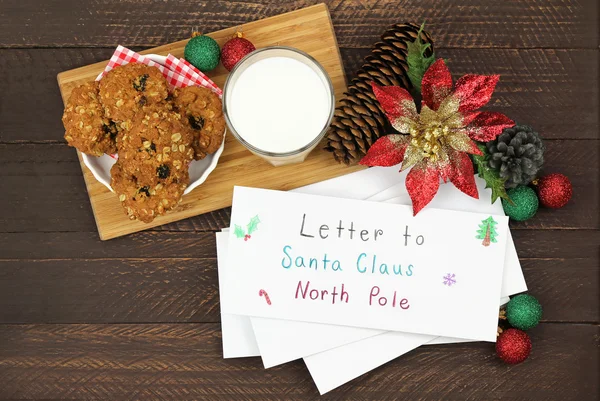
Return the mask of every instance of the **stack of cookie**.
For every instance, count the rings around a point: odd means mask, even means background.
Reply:
[[[223,140],[225,125],[220,98],[209,89],[193,86],[176,89],[171,95],[165,78],[157,68],[137,63],[131,63],[113,69],[99,82],[87,83],[73,90],[64,112],[63,121],[66,130],[65,137],[69,145],[84,153],[94,156],[118,153],[118,160],[111,170],[111,185],[130,218],[148,222],[172,209],[180,203],[183,193],[189,182],[188,165],[194,159],[199,160],[219,149]]]

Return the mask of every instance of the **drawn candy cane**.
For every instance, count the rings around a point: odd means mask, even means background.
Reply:
[[[265,290],[261,289],[259,292],[259,296],[264,296],[266,301],[268,305],[271,305],[271,301],[269,297],[269,296]]]

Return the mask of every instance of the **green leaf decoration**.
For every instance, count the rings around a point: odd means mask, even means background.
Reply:
[[[253,217],[252,217],[250,221],[247,226],[247,231],[249,235],[256,231],[258,228],[258,224],[260,223],[259,216],[257,215]]]
[[[478,142],[478,148],[482,151],[483,155],[482,156],[472,155],[474,161],[477,166],[478,176],[484,179],[486,183],[486,188],[491,188],[492,191],[491,200],[492,205],[499,198],[505,199],[511,203],[513,203],[507,194],[505,184],[506,179],[501,178],[496,170],[492,169],[487,162],[489,155],[487,148],[484,144]]]
[[[240,226],[236,224],[234,227],[234,234],[236,237],[237,238],[241,238],[245,237],[246,234],[243,228]]]
[[[431,45],[430,43],[423,44],[420,37],[426,23],[423,23],[414,42],[407,42],[407,54],[408,76],[412,84],[417,91],[421,94],[421,84],[423,76],[427,70],[435,60],[435,56],[434,52],[430,57],[425,57],[424,54]]]

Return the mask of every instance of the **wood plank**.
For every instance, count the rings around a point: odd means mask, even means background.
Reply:
[[[3,244],[0,259],[75,259],[162,258],[216,258],[215,236],[213,232],[200,231],[196,232],[178,232],[166,231],[146,231],[134,234],[106,243],[99,241],[96,231],[84,232],[36,232],[0,233],[0,244]],[[512,235],[520,258],[525,259],[568,259],[587,257],[596,253],[600,239],[600,230],[548,230],[512,229]]]
[[[48,260],[26,259],[0,259],[0,323],[99,323],[152,322],[215,322],[220,320],[219,306],[216,258],[107,258],[101,259],[56,259]],[[548,258],[521,259],[522,265],[531,293],[538,297],[544,308],[544,321],[587,322],[598,322],[599,262],[597,255],[584,254],[577,258]],[[560,240],[555,236],[554,245]]]
[[[200,190],[190,192],[177,207],[165,215],[157,216],[152,222],[146,223],[125,217],[118,198],[106,187],[98,182],[81,160],[81,166],[100,238],[107,240],[230,206],[234,185],[253,186],[263,186],[269,189],[287,190],[333,178],[365,167],[359,166],[348,167],[336,163],[329,152],[319,146],[300,164],[280,166],[276,169],[263,159],[251,153],[231,135],[225,137],[225,149],[220,157],[218,166],[208,177]],[[243,25],[244,30],[258,48],[275,45],[295,47],[312,56],[328,74],[335,97],[339,98],[346,89],[345,75],[327,7],[321,4]],[[63,101],[68,98],[72,89],[80,84],[94,80],[106,65],[105,61],[99,63],[59,73],[57,77]],[[182,58],[187,41],[180,41],[144,51],[161,55],[171,54]],[[207,34],[223,45],[236,32],[235,27]],[[222,87],[228,74],[222,65],[208,74],[215,83]]]
[[[64,107],[55,78],[58,73],[65,70],[89,64],[110,58],[115,48],[89,49],[83,49],[24,49],[0,50],[0,81],[3,95],[0,99],[0,119],[3,123],[0,127],[0,142],[21,142],[26,141],[39,142],[64,142],[64,128],[61,121]],[[34,97],[44,106],[35,108]]]
[[[40,232],[0,233],[0,244],[3,244],[0,259],[106,259],[137,258],[141,259],[152,258],[216,258],[215,234],[211,232],[202,232],[192,233],[188,232],[148,231],[133,234],[106,243],[100,241],[95,231],[88,232]],[[571,245],[575,245],[574,241],[570,241]],[[583,238],[582,234],[576,238]]]
[[[409,21],[417,23],[427,21],[429,29],[435,36],[438,47],[479,48],[483,47],[524,48],[552,47],[557,48],[595,48],[598,43],[597,26],[598,5],[595,0],[572,2],[561,0],[532,0],[525,2],[498,2],[491,4],[485,0],[465,0],[458,7],[453,1],[419,0],[385,0],[367,2],[358,0],[327,0],[341,47],[369,47],[387,26],[399,22]],[[119,44],[134,46],[155,46],[187,38],[194,27],[199,27],[205,32],[222,29],[290,11],[318,2],[318,0],[278,2],[267,0],[255,0],[251,2],[204,1],[191,3],[184,0],[139,3],[134,0],[103,0],[90,2],[84,7],[73,1],[49,0],[42,3],[13,0],[4,0],[0,12],[0,47],[115,46]]]
[[[264,371],[259,358],[222,360],[220,330],[218,324],[86,325],[2,325],[0,331],[0,397],[14,399],[129,399],[158,398],[162,399],[291,400],[318,399],[318,393],[303,363],[298,361]],[[530,331],[533,345],[532,354],[526,362],[513,366],[504,364],[495,357],[493,344],[487,343],[469,343],[421,347],[321,397],[325,400],[388,400],[397,399],[440,400],[493,399],[512,400],[535,399],[569,401],[597,400],[599,395],[598,368],[598,327],[593,325],[542,324]]]
[[[597,50],[558,50],[544,49],[522,50],[484,49],[445,49],[438,52],[439,56],[447,58],[455,79],[466,73],[503,74],[489,108],[505,113],[518,121],[532,125],[547,139],[587,139],[598,138],[598,85],[596,80],[598,73]],[[0,142],[63,142],[64,129],[60,120],[63,108],[54,78],[61,71],[101,61],[110,57],[115,48],[103,49],[22,49],[0,50],[0,70],[9,72],[0,76],[0,82],[4,95],[0,101]],[[363,58],[369,53],[369,49],[353,49],[341,48],[342,59],[349,79],[360,66]],[[44,101],[44,107],[35,108],[36,118],[31,118],[31,92]]]
[[[0,311],[0,323],[29,323],[38,322],[57,323],[92,322],[96,323],[125,322],[213,322],[219,320],[219,308],[216,259],[161,258],[157,259],[62,259],[48,260],[0,260],[0,299],[3,306]]]
[[[520,260],[528,287],[528,292],[538,298],[544,309],[543,321],[564,322],[580,321],[598,323],[600,319],[599,314],[598,294],[600,290],[599,282],[600,272],[598,257],[586,255],[582,258],[570,259],[532,259]],[[577,319],[572,319],[569,315],[576,309]]]
[[[88,232],[96,230],[74,150],[62,144],[43,145],[33,144],[0,144],[0,191],[3,195],[0,199],[0,232],[27,232],[34,231],[55,232],[59,231],[74,232]],[[599,156],[598,141],[575,140],[547,140],[546,172],[561,172],[570,177],[574,187],[574,195],[570,203],[562,209],[540,209],[536,217],[527,222],[511,224],[513,228],[544,229],[595,229],[599,227],[598,204],[598,160]],[[230,209],[223,210],[194,217],[159,228],[171,231],[214,231],[229,225]],[[27,202],[15,202],[16,198]]]
[[[598,244],[600,244],[600,231],[596,230],[544,230],[516,229],[512,228],[511,233],[514,240],[519,257],[523,259],[530,259],[534,258],[539,259],[549,258],[572,259],[587,257],[592,257],[598,253]]]

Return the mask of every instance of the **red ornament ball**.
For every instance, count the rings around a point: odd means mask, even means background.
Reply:
[[[523,331],[514,328],[510,328],[501,333],[496,342],[496,353],[505,363],[512,364],[517,364],[526,360],[530,353],[532,346],[529,336]]]
[[[564,174],[554,173],[545,176],[538,180],[537,188],[539,200],[543,206],[551,208],[560,208],[567,204],[572,195],[572,185],[569,179]]]
[[[224,67],[230,72],[234,67],[242,58],[256,49],[254,45],[248,40],[242,37],[240,33],[237,33],[235,37],[226,42],[222,47],[221,52],[221,61]]]

